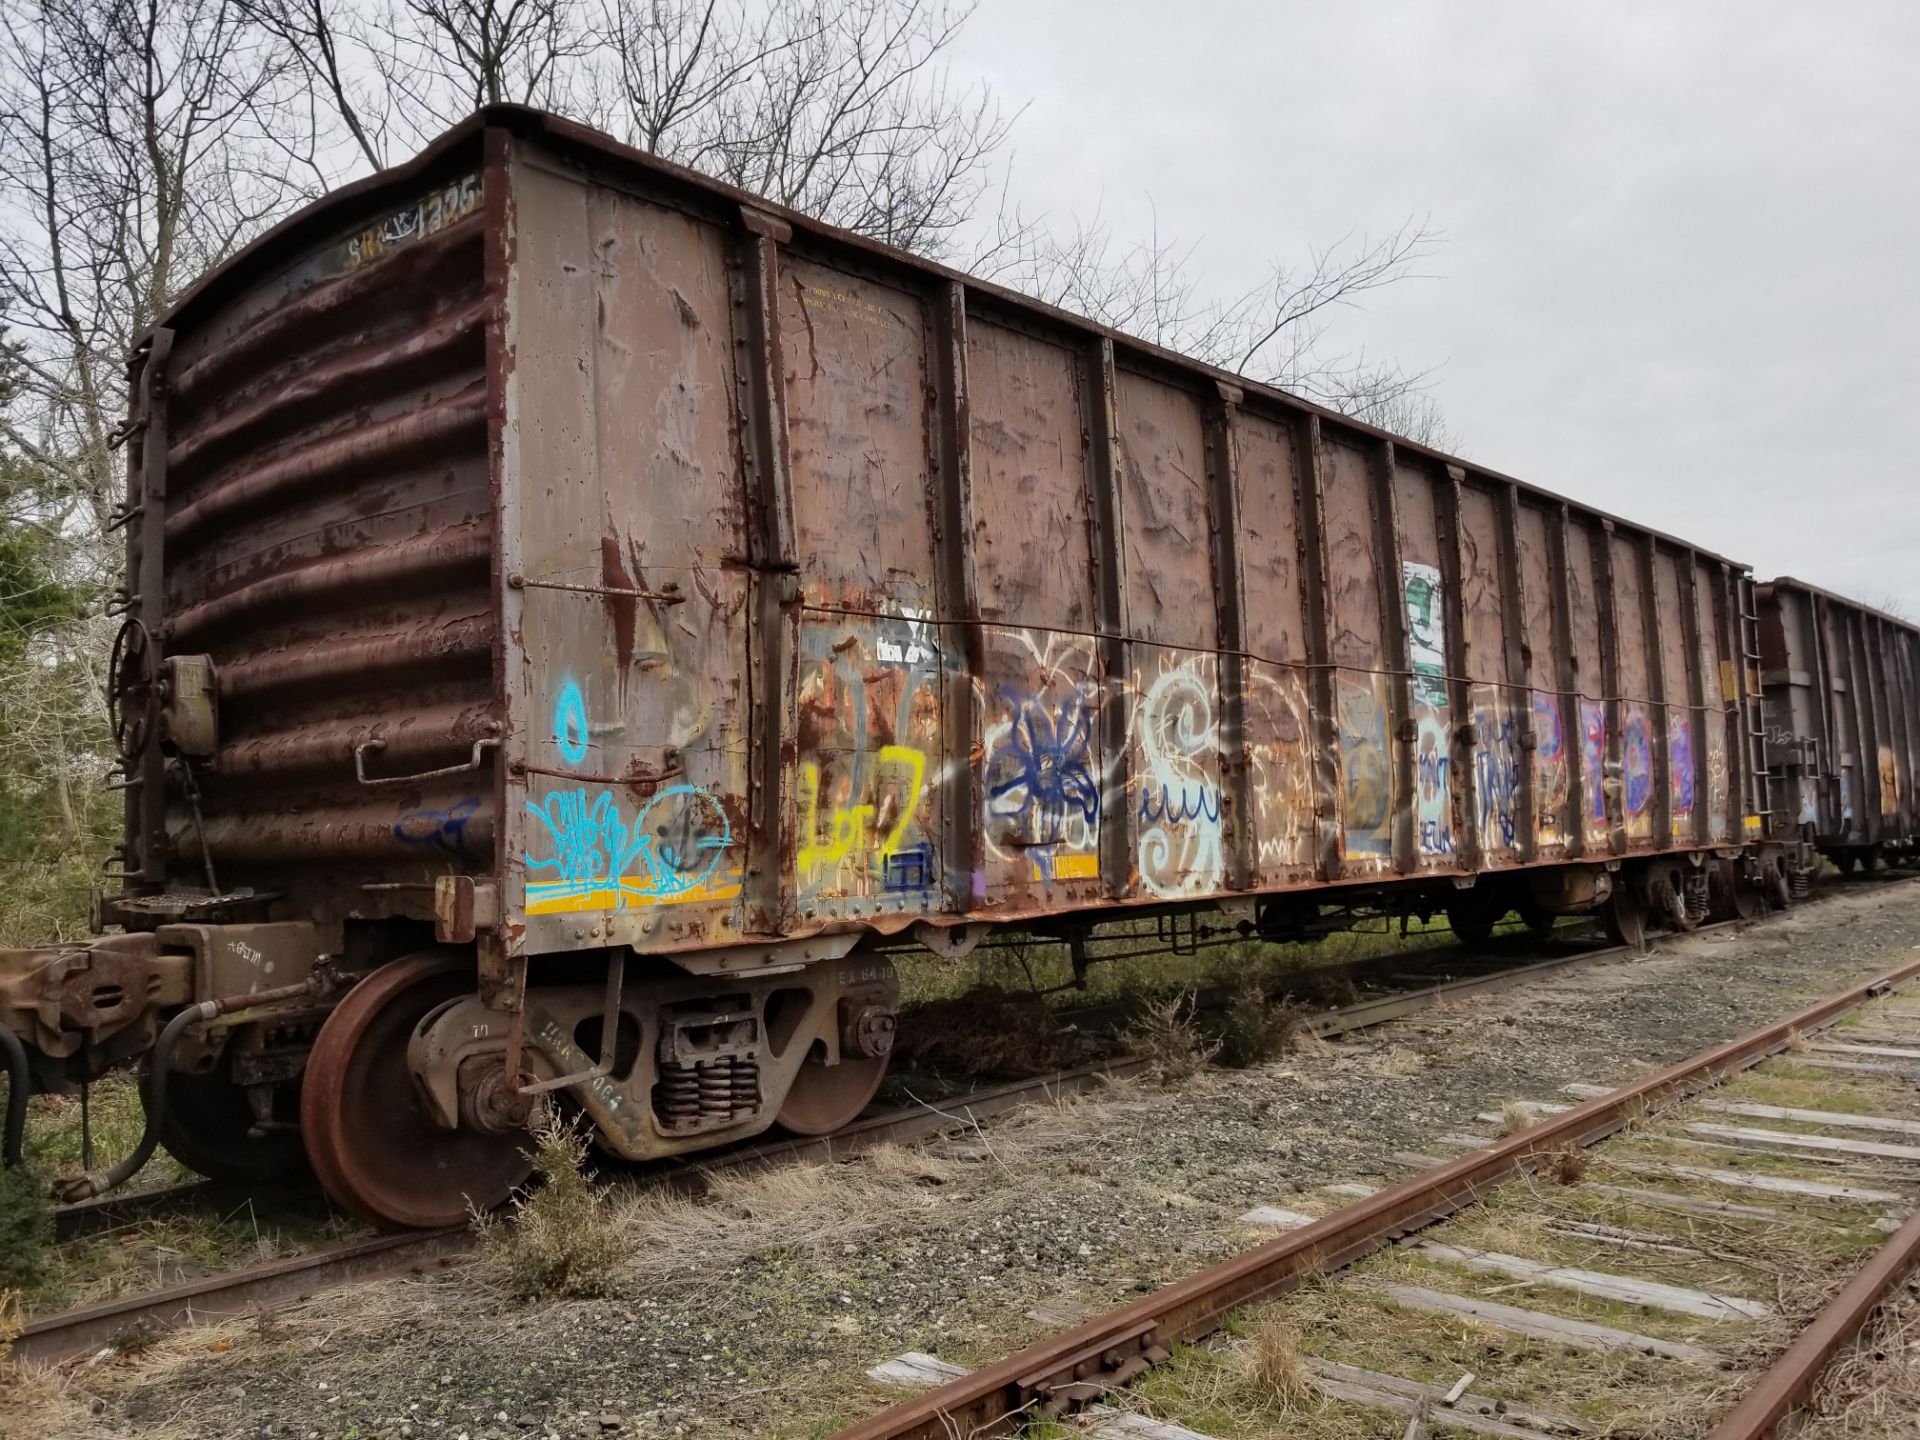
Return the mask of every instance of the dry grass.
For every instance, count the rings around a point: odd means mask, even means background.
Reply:
[[[1191,1017],[1191,1006],[1186,995],[1150,1003],[1130,1028],[1128,1039],[1133,1053],[1145,1062],[1145,1073],[1153,1083],[1170,1086],[1189,1080],[1201,1071],[1213,1057],[1218,1044],[1206,1041]]]
[[[515,1199],[510,1219],[480,1213],[475,1216],[484,1258],[498,1269],[511,1293],[520,1298],[543,1296],[591,1297],[613,1293],[626,1246],[607,1195],[592,1186],[583,1172],[588,1143],[578,1126],[550,1116],[535,1133],[534,1167],[541,1184],[531,1194]]]
[[[1247,1384],[1269,1402],[1285,1409],[1297,1409],[1311,1402],[1317,1394],[1294,1333],[1278,1315],[1267,1317],[1258,1324],[1244,1352]]]
[[[1787,1050],[1794,1053],[1806,1053],[1809,1048],[1806,1038],[1797,1027],[1789,1027],[1786,1040]]]
[[[1500,1137],[1510,1137],[1530,1129],[1540,1118],[1534,1109],[1521,1102],[1511,1101],[1502,1105],[1497,1131]]]
[[[1575,1186],[1584,1178],[1591,1163],[1591,1158],[1586,1150],[1578,1145],[1569,1143],[1556,1152],[1548,1169],[1554,1181],[1563,1186]]]
[[[1795,1432],[1799,1440],[1838,1440],[1920,1434],[1920,1347],[1920,1280],[1912,1279],[1876,1312],[1859,1338],[1833,1359],[1816,1387],[1806,1419]]]
[[[22,1320],[19,1292],[8,1289],[0,1289],[0,1365],[4,1365],[10,1352],[11,1345],[21,1332]]]
[[[1417,1051],[1408,1047],[1395,1044],[1372,1059],[1372,1068],[1375,1073],[1386,1076],[1407,1077],[1418,1073],[1427,1067],[1428,1060]]]
[[[823,1253],[881,1231],[897,1232],[936,1215],[946,1202],[944,1190],[971,1167],[894,1146],[880,1146],[851,1163],[831,1166],[788,1165],[761,1171],[719,1171],[708,1175],[706,1196],[698,1200],[661,1190],[643,1192],[617,1202],[610,1224],[623,1249],[622,1285],[708,1284],[717,1267],[733,1266],[757,1255]]]
[[[101,1432],[80,1379],[49,1369],[19,1370],[0,1363],[0,1436],[39,1440],[79,1440],[98,1436]],[[156,1427],[154,1440],[184,1440],[180,1431],[171,1427]]]

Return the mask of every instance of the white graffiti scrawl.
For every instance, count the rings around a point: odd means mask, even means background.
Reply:
[[[1151,894],[1165,898],[1202,893],[1218,888],[1223,878],[1222,803],[1214,765],[1218,747],[1210,684],[1190,666],[1164,672],[1147,688],[1137,711],[1138,740],[1142,763],[1138,807],[1140,825],[1137,855],[1142,885]]]

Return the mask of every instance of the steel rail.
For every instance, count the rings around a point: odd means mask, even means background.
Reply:
[[[1370,1252],[1473,1204],[1488,1188],[1523,1174],[1544,1158],[1571,1145],[1591,1145],[1625,1126],[1651,1106],[1681,1099],[1788,1047],[1792,1036],[1826,1027],[1856,1005],[1920,974],[1919,959],[1788,1017],[1544,1121],[1508,1139],[1430,1169],[1396,1186],[846,1428],[833,1440],[946,1440],[953,1435],[985,1435],[1003,1431],[1017,1421],[1057,1414],[1108,1392],[1168,1356],[1175,1342],[1197,1340],[1214,1331],[1232,1310],[1284,1294],[1310,1276],[1332,1273]]]
[[[166,1329],[241,1315],[259,1305],[304,1299],[328,1289],[394,1275],[431,1273],[449,1266],[474,1249],[477,1238],[470,1227],[464,1225],[375,1237],[27,1321],[11,1348],[13,1363],[51,1364],[144,1338]],[[1078,1093],[1139,1070],[1141,1061],[1129,1059],[1089,1066],[868,1116],[830,1136],[771,1141],[648,1172],[644,1180],[683,1193],[698,1193],[711,1174],[784,1164],[847,1160],[881,1144],[915,1141],[986,1120],[1036,1099]]]
[[[1911,1217],[1821,1311],[1786,1351],[1781,1354],[1710,1434],[1709,1440],[1772,1440],[1778,1424],[1805,1401],[1835,1354],[1859,1333],[1885,1296],[1920,1264],[1920,1212]]]
[[[144,1190],[116,1191],[81,1202],[55,1207],[52,1213],[55,1239],[67,1241],[102,1235],[172,1214],[193,1211],[229,1213],[260,1205],[283,1207],[305,1202],[324,1203],[324,1196],[310,1179],[292,1178],[250,1184],[199,1178]]]

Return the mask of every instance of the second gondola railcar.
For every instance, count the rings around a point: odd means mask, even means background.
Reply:
[[[1757,586],[1764,674],[1765,762],[1770,781],[1766,803],[1782,833],[1795,835],[1843,869],[1872,868],[1920,849],[1920,808],[1913,789],[1920,765],[1920,630],[1910,623],[1788,576]]]

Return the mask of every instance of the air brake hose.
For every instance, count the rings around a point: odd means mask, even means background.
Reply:
[[[0,1021],[0,1051],[4,1051],[9,1087],[4,1131],[0,1133],[0,1167],[17,1168],[23,1163],[24,1134],[30,1086],[28,1057],[23,1043],[10,1027]]]
[[[56,1185],[57,1198],[69,1204],[105,1193],[125,1183],[148,1162],[159,1142],[160,1119],[164,1112],[170,1056],[182,1033],[193,1024],[205,1023],[234,1011],[325,992],[331,987],[317,970],[309,981],[250,994],[200,1002],[177,1013],[162,1030],[151,1051],[140,1089],[144,1119],[141,1139],[133,1151],[102,1176],[82,1176]]]

